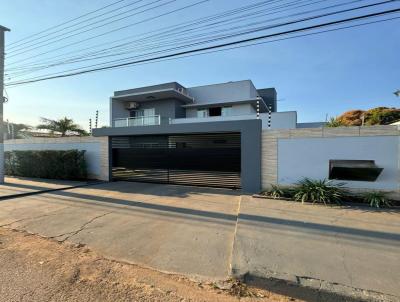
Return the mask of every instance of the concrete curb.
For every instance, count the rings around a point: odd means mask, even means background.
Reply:
[[[234,267],[232,270],[232,276],[237,279],[242,280],[244,283],[269,290],[276,293],[285,295],[311,302],[317,302],[321,301],[328,302],[358,302],[362,301],[367,302],[400,302],[400,297],[395,296],[374,291],[355,288],[342,284],[329,282],[329,281],[303,276],[297,276],[284,273],[278,273],[269,271],[263,272],[256,272],[241,274],[236,274]]]

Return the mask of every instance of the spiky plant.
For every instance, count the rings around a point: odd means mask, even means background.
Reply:
[[[384,192],[378,191],[372,191],[364,194],[363,197],[364,202],[368,203],[371,207],[381,208],[382,207],[389,207],[393,205],[391,203]]]
[[[330,180],[322,179],[324,180],[315,180],[308,178],[304,178],[298,182],[295,190],[294,199],[303,203],[307,201],[314,203],[324,203],[325,205],[333,203],[340,204],[345,192],[342,187],[343,187],[344,183],[334,183]]]

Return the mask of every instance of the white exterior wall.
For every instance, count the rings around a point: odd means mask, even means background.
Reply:
[[[372,182],[358,181],[344,181],[346,185],[352,188],[363,188],[387,190],[397,190],[399,187],[399,181],[400,177],[398,160],[399,154],[399,136],[377,136],[375,137],[344,137],[322,138],[308,138],[280,139],[278,142],[278,183],[285,185],[294,184],[302,178],[307,177],[314,179],[328,179],[329,175],[329,160],[374,160],[377,166],[384,169],[376,181]]]
[[[89,178],[104,180],[109,180],[108,139],[104,137],[67,137],[65,138],[38,138],[26,139],[8,140],[4,142],[4,151],[22,150],[20,151],[29,150],[71,150],[75,149],[80,150],[85,150],[85,159],[87,164],[88,174]]]
[[[393,198],[400,199],[400,127],[392,126],[368,126],[364,127],[313,128],[269,130],[262,130],[262,186],[265,191],[271,184],[292,185],[302,178],[307,177],[314,179],[329,179],[329,160],[374,160],[377,166],[384,168],[381,174],[375,182],[357,181],[343,181],[349,189],[354,191],[381,190],[390,192]]]

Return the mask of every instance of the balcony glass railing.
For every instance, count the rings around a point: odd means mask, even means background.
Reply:
[[[160,115],[155,115],[151,116],[133,117],[128,118],[124,118],[114,119],[113,124],[114,127],[124,127],[139,126],[143,126],[160,125],[161,123],[161,119]]]

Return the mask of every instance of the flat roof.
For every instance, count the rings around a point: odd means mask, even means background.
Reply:
[[[114,96],[111,98],[115,100],[128,101],[134,101],[139,102],[159,100],[166,99],[177,99],[185,103],[193,103],[193,98],[175,89],[171,88],[161,89],[149,91],[145,91],[127,94],[123,95]]]
[[[0,25],[0,30],[5,31],[9,31],[11,30],[5,27]]]

